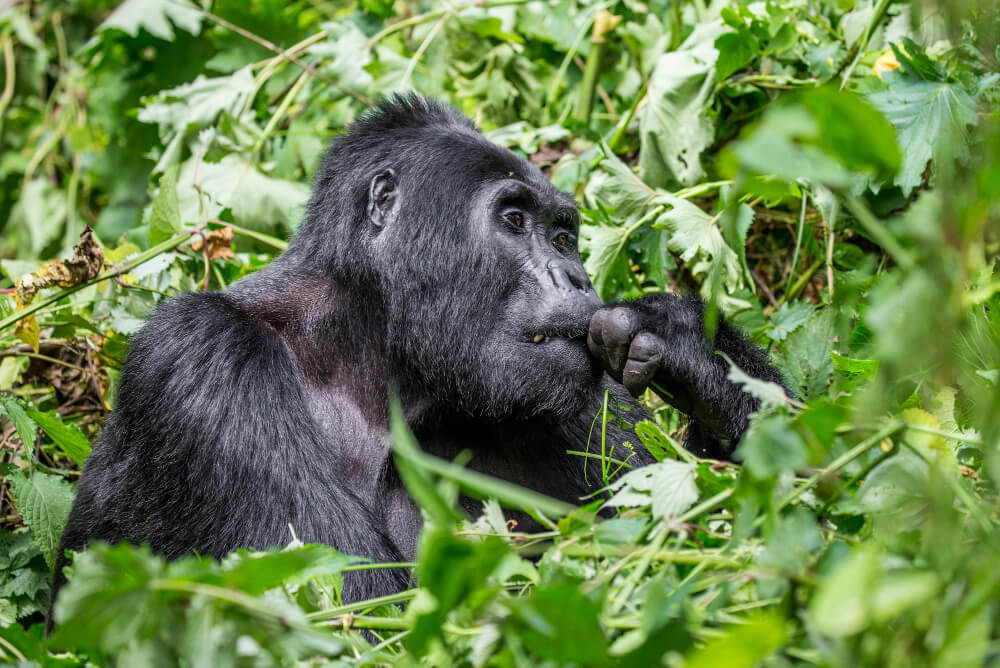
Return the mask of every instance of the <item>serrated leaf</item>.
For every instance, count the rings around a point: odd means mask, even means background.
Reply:
[[[114,28],[119,29],[134,37],[138,36],[140,29],[144,29],[151,34],[164,40],[170,41],[174,39],[173,25],[196,36],[200,31],[202,18],[200,13],[185,0],[126,0],[113,11],[98,29],[103,30]]]
[[[613,497],[607,501],[605,505],[617,507],[621,506],[628,507],[651,505],[654,517],[669,517],[678,516],[691,507],[699,499],[699,491],[695,481],[695,465],[673,460],[665,460],[630,472],[613,482],[610,489],[617,490]]]
[[[59,416],[29,408],[26,412],[52,440],[66,456],[73,460],[78,466],[82,466],[91,450],[89,440],[77,427],[63,423]]]
[[[710,269],[721,270],[724,281],[730,289],[735,289],[741,284],[742,276],[739,259],[735,252],[727,245],[717,224],[717,217],[711,216],[687,200],[663,194],[658,200],[668,208],[657,217],[653,227],[668,231],[666,246],[672,251],[680,254],[681,259],[686,263],[690,263],[692,273],[697,276],[703,276],[709,273]]]
[[[793,331],[808,321],[815,309],[813,305],[807,302],[785,302],[771,317],[771,327],[766,333],[768,337],[774,341],[782,341]]]
[[[798,328],[788,336],[781,351],[775,357],[791,389],[804,399],[808,399],[824,393],[832,377],[833,371],[833,364],[830,354],[832,350],[835,333],[834,312],[828,308],[815,312],[806,324]]]
[[[976,110],[974,100],[959,82],[933,81],[923,79],[907,71],[896,70],[882,75],[886,85],[885,90],[868,95],[868,100],[881,111],[895,129],[898,142],[904,157],[901,168],[893,181],[907,196],[923,182],[923,175],[930,160],[936,165],[968,156],[968,127],[976,122]]]
[[[73,489],[67,481],[59,476],[35,472],[30,475],[16,469],[8,477],[15,506],[22,516],[24,522],[31,530],[34,539],[50,568],[54,566],[60,538],[66,522],[73,500]]]

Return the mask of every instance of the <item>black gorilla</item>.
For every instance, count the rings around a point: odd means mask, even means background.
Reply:
[[[265,269],[218,293],[191,293],[161,304],[133,340],[115,409],[88,459],[59,551],[80,550],[91,540],[142,542],[171,559],[193,553],[221,557],[236,548],[284,545],[295,535],[380,562],[412,559],[422,518],[394,469],[386,437],[389,389],[397,387],[406,418],[424,449],[445,459],[472,448],[471,467],[570,502],[588,494],[580,458],[565,452],[583,446],[606,391],[642,412],[621,385],[637,395],[652,381],[670,393],[667,399],[692,416],[690,448],[703,453],[729,454],[756,407],[754,400],[726,380],[727,364],[714,350],[722,350],[751,376],[781,382],[765,355],[723,322],[712,345],[705,344],[699,300],[660,294],[617,306],[603,306],[583,269],[577,249],[578,214],[572,198],[556,190],[531,163],[487,141],[468,120],[449,108],[414,96],[385,101],[333,143],[319,172],[305,219],[286,252]],[[348,574],[343,597],[355,600],[391,593],[408,585],[404,570],[375,570]],[[608,437],[618,444],[630,436],[609,424]],[[638,451],[631,464],[650,463],[649,454]]]

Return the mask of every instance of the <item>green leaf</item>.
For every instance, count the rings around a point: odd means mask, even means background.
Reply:
[[[55,443],[65,455],[74,461],[78,466],[82,466],[91,450],[89,440],[79,429],[74,426],[63,423],[61,418],[56,415],[29,408],[27,413]]]
[[[578,582],[563,580],[544,587],[536,588],[528,598],[511,599],[506,602],[512,613],[511,617],[506,623],[525,646],[539,657],[563,664],[569,663],[598,667],[611,664],[607,654],[605,637],[598,621],[601,611],[600,605],[583,594]]]
[[[680,254],[681,259],[690,265],[690,269],[693,274],[700,277],[708,275],[711,270],[719,271],[729,289],[736,289],[742,283],[742,274],[738,256],[726,243],[717,224],[718,217],[709,215],[687,200],[663,194],[658,200],[668,208],[658,216],[652,227],[668,231],[666,246],[672,251]]]
[[[743,462],[745,471],[753,478],[759,480],[772,480],[785,471],[793,471],[808,464],[808,453],[800,436],[790,425],[786,416],[774,415],[766,418],[754,420],[742,440],[735,453],[736,458]]]
[[[716,77],[718,81],[723,81],[737,71],[746,67],[757,54],[760,48],[759,42],[749,30],[743,29],[736,32],[724,33],[717,38],[714,44],[719,53],[716,68]]]
[[[34,539],[51,569],[54,565],[60,538],[69,513],[73,498],[73,489],[63,477],[36,472],[26,474],[22,471],[16,469],[8,477],[15,506],[22,516],[25,524],[30,528]]]
[[[803,398],[808,399],[825,393],[833,374],[833,364],[831,354],[835,332],[834,311],[829,308],[815,312],[806,324],[797,328],[788,336],[783,348],[776,356],[776,360],[791,388]]]
[[[654,516],[664,518],[678,516],[691,507],[699,498],[699,491],[695,481],[695,465],[668,459],[626,473],[611,484],[610,489],[616,493],[606,502],[606,506],[619,507],[638,507],[650,505]]]
[[[175,40],[172,25],[195,35],[200,32],[202,16],[187,0],[127,0],[117,7],[99,27],[98,31],[114,28],[124,31],[133,37],[137,37],[140,29],[144,29],[154,36],[167,41]]]
[[[898,170],[901,157],[890,127],[883,116],[856,94],[839,91],[832,87],[823,87],[792,96],[766,112],[762,120],[748,136],[730,147],[738,162],[755,173],[776,176],[791,181],[803,178],[815,183],[840,188],[855,186],[860,175],[890,178]]]
[[[769,338],[778,342],[785,340],[789,333],[795,330],[809,320],[815,309],[813,305],[807,302],[785,302],[771,317],[771,326],[766,333]]]
[[[831,358],[833,362],[834,370],[847,376],[853,378],[859,377],[864,378],[873,378],[875,375],[879,366],[879,360],[871,360],[855,359],[841,355],[834,351],[831,351]]]
[[[718,53],[713,43],[723,27],[713,22],[699,25],[677,50],[664,53],[657,62],[650,78],[646,106],[638,112],[640,139],[639,174],[644,182],[660,187],[676,184],[692,185],[702,180],[705,174],[701,164],[701,155],[715,139],[715,119],[709,112],[715,84],[714,68]]]
[[[25,453],[33,453],[36,440],[36,424],[31,418],[25,410],[20,401],[12,397],[4,397],[1,404],[7,415],[11,420],[24,447]]]
[[[763,614],[750,618],[745,622],[729,626],[722,636],[714,638],[687,656],[684,664],[686,668],[713,668],[719,666],[730,668],[751,668],[784,645],[786,638],[784,619],[774,614]]]
[[[159,184],[159,190],[151,205],[149,220],[149,236],[150,244],[154,246],[172,237],[181,230],[182,223],[177,194],[177,180],[179,172],[179,165],[173,165],[164,172]]]
[[[976,122],[976,109],[974,100],[959,82],[934,81],[923,79],[907,71],[897,71],[883,74],[886,85],[885,90],[868,95],[868,100],[883,113],[894,128],[904,159],[900,171],[892,182],[901,187],[906,196],[923,183],[923,175],[929,161],[935,166],[968,158],[968,127]]]

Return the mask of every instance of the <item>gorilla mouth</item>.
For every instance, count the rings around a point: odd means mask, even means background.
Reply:
[[[543,327],[525,332],[522,336],[522,340],[536,345],[543,344],[555,339],[568,340],[577,340],[582,341],[586,338],[587,329],[583,326],[556,326],[552,327]]]

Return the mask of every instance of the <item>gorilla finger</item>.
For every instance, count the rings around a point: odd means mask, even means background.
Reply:
[[[659,366],[657,362],[653,361],[648,361],[644,362],[632,359],[630,359],[626,362],[622,377],[622,383],[633,397],[639,397],[648,386],[657,372]]]
[[[623,374],[623,383],[633,396],[637,396],[642,393],[662,366],[665,353],[665,344],[660,338],[653,334],[646,332],[642,332],[635,336],[629,349],[628,357]]]
[[[621,381],[625,364],[627,360],[629,347],[633,336],[638,328],[638,318],[632,310],[626,307],[615,307],[608,312],[607,317],[603,319],[601,334],[608,361],[608,371],[616,380]]]
[[[605,365],[607,361],[604,346],[602,332],[604,319],[606,318],[609,311],[605,309],[600,309],[592,317],[588,330],[587,341],[588,348],[592,356]]]

